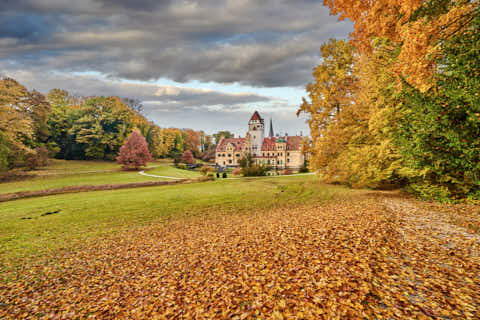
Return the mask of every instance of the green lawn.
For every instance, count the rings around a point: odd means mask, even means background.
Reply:
[[[0,183],[0,194],[24,191],[29,191],[59,188],[70,186],[89,185],[116,184],[138,182],[170,180],[169,179],[153,177],[143,176],[134,171],[122,171],[119,165],[113,162],[91,161],[75,161],[55,160],[51,166],[30,172],[29,173],[36,176],[25,180]],[[148,165],[151,166],[159,166],[147,172],[152,174],[182,178],[193,178],[201,176],[199,172],[178,169],[174,167],[168,162],[160,163],[156,162]]]
[[[148,174],[152,174],[155,175],[172,177],[185,178],[193,178],[200,177],[201,173],[198,171],[186,170],[175,168],[174,166],[168,165],[163,165],[147,171]]]
[[[87,192],[26,199],[0,203],[0,261],[6,264],[19,263],[17,259],[44,253],[52,249],[72,247],[78,240],[84,240],[151,223],[163,223],[171,218],[233,212],[253,212],[261,208],[329,199],[336,195],[353,192],[338,186],[328,186],[318,183],[313,176],[293,177],[229,180],[222,180],[191,184],[106,191]],[[45,212],[58,211],[56,214],[42,216]]]
[[[29,172],[36,175],[62,175],[67,174],[67,175],[83,173],[87,173],[95,171],[113,171],[118,170],[122,167],[118,163],[109,161],[96,161],[74,160],[69,160],[49,159],[49,166],[40,168]]]

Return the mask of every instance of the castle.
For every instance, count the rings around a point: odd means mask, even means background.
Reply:
[[[235,167],[239,165],[239,161],[246,155],[250,153],[252,156],[255,164],[274,167],[280,169],[288,168],[291,169],[297,169],[303,166],[305,160],[301,145],[302,143],[302,136],[294,136],[274,137],[272,120],[270,124],[269,136],[265,138],[264,121],[256,110],[248,122],[248,132],[245,138],[222,138],[218,144],[215,155],[215,165],[222,167],[228,166]]]

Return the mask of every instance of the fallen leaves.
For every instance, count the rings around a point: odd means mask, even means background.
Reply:
[[[23,270],[0,288],[0,318],[33,318],[58,319],[90,318],[123,319],[341,319],[376,318],[380,319],[431,318],[478,318],[480,307],[480,263],[471,246],[478,248],[480,241],[476,234],[468,239],[454,226],[439,237],[432,233],[437,229],[421,220],[427,214],[413,202],[403,205],[405,199],[386,199],[378,196],[314,206],[308,205],[295,208],[284,208],[248,215],[221,216],[216,218],[183,220],[161,227],[145,227],[91,243],[73,253],[63,253]]]

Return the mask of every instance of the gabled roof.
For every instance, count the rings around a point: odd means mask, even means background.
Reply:
[[[275,150],[276,137],[272,137],[270,138],[264,138],[264,140],[262,146],[262,151],[266,151]]]
[[[226,148],[229,143],[233,145],[234,149],[234,151],[242,151],[245,143],[245,138],[229,138],[225,139],[222,139],[220,143],[217,147],[216,151],[226,151]]]
[[[250,121],[255,120],[261,120],[259,121],[263,120],[260,116],[258,112],[259,111],[255,111],[250,120]]]

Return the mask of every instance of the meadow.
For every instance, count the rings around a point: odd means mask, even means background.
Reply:
[[[229,179],[130,189],[73,193],[0,202],[0,319],[44,318],[162,319],[175,318],[289,319],[301,316],[306,319],[359,318],[476,318],[480,304],[480,265],[477,258],[480,247],[479,206],[449,207],[419,202],[397,191],[352,190],[342,186],[322,184],[315,175]],[[96,166],[71,163],[76,168],[69,174],[50,174],[19,182],[26,190],[43,186],[38,180],[60,185],[72,181],[83,184],[92,176],[84,171]],[[199,173],[176,169],[168,163],[158,164],[148,173],[186,178],[193,177]],[[111,164],[98,163],[98,175],[140,175],[135,172],[120,172]],[[52,167],[44,171],[59,171]]]
[[[77,161],[51,160],[51,164],[47,167],[25,173],[29,179],[0,183],[0,194],[27,191],[62,188],[71,186],[90,185],[117,184],[139,182],[170,180],[170,179],[140,175],[137,171],[123,171],[120,165],[114,162],[94,161]],[[150,162],[148,173],[156,175],[180,178],[192,178],[201,176],[199,172],[195,172],[179,169],[173,167],[171,161]]]
[[[343,187],[328,187],[315,181],[311,175],[295,177],[230,180],[222,180],[182,185],[77,193],[18,200],[0,203],[0,256],[4,262],[46,252],[52,249],[69,247],[73,242],[116,232],[121,229],[132,228],[149,223],[164,222],[170,219],[185,216],[205,215],[217,212],[236,212],[316,200],[329,199],[336,193],[347,192]],[[80,174],[73,177],[61,177],[44,179],[57,186],[67,182],[83,184],[92,182],[90,174]],[[161,166],[148,173],[163,175],[177,175],[181,178],[198,176],[198,173],[186,171],[182,176],[183,171],[169,166]],[[102,173],[101,177],[122,177],[122,181],[133,175],[135,179],[144,179],[136,172]],[[36,180],[17,182],[25,189],[46,186],[42,178],[41,184]]]

